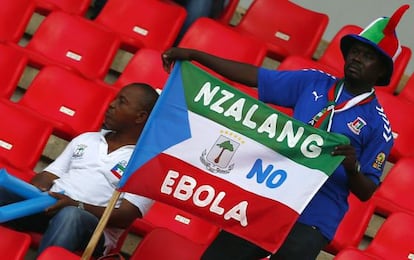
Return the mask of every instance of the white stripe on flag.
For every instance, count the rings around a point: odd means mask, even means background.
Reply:
[[[220,125],[215,122],[188,111],[192,138],[178,144],[163,152],[180,159],[198,168],[207,173],[232,183],[248,191],[275,201],[282,203],[291,208],[300,214],[313,196],[320,187],[326,180],[328,176],[321,171],[316,169],[311,169],[297,163],[282,155],[271,150],[265,146]],[[234,163],[234,167],[228,174],[222,173],[210,173],[200,159],[204,151],[210,152],[220,135],[227,136],[231,139],[236,141],[240,144],[231,160],[230,164]],[[281,169],[287,173],[287,177],[282,185],[275,188],[271,188],[266,185],[266,181],[260,184],[256,180],[256,175],[250,179],[246,177],[257,159],[262,159],[263,171],[270,165],[274,166],[271,172]],[[257,158],[259,154],[264,156]]]

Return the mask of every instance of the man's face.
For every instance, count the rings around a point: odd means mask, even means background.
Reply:
[[[346,78],[358,82],[363,82],[374,86],[378,79],[384,75],[386,71],[385,65],[381,59],[379,54],[370,46],[362,43],[355,43],[350,49],[347,56],[345,60],[344,73]]]
[[[126,87],[121,90],[117,96],[111,103],[106,113],[105,118],[105,126],[109,129],[114,130],[118,130],[122,128],[127,128],[132,126],[137,123],[139,113],[142,109],[140,107],[139,102],[141,94],[142,89],[135,87]]]

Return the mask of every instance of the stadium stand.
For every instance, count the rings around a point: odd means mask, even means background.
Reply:
[[[31,38],[26,46],[12,45],[29,57],[29,64],[36,68],[40,68],[51,65],[60,66],[78,73],[86,78],[95,79],[103,79],[106,75],[119,48],[120,42],[115,33],[106,30],[87,19],[82,17],[73,15],[60,11],[55,11],[47,16],[42,22]]]

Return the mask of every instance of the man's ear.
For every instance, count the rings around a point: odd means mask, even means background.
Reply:
[[[148,118],[149,114],[148,112],[144,110],[139,110],[141,111],[138,111],[136,115],[136,120],[134,121],[138,124],[140,124],[145,123]]]

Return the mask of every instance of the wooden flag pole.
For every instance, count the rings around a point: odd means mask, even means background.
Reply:
[[[83,260],[89,260],[91,257],[100,238],[112,212],[118,199],[119,198],[121,193],[117,190],[115,190],[104,212],[103,213],[97,226],[81,258]]]

